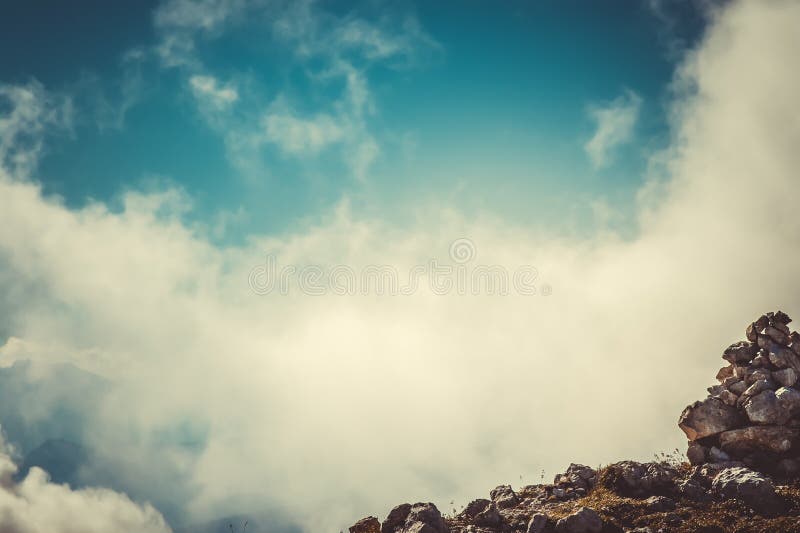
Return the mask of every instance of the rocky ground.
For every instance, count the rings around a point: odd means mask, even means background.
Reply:
[[[780,481],[736,463],[691,466],[687,463],[663,462],[643,463],[624,461],[596,470],[586,466],[573,464],[551,484],[529,485],[515,491],[509,486],[500,486],[490,491],[489,498],[474,500],[456,515],[443,517],[432,503],[405,504],[394,507],[382,523],[374,516],[363,519],[350,528],[350,533],[485,533],[508,532],[543,533],[658,532],[800,532],[800,483]]]
[[[745,328],[746,339],[730,345],[721,355],[728,363],[716,376],[720,384],[708,387],[708,397],[685,408],[677,422],[688,438],[687,462],[677,459],[646,463],[622,461],[597,470],[574,463],[551,484],[529,485],[515,491],[505,484],[490,491],[489,498],[474,500],[455,516],[443,516],[432,503],[403,504],[394,508],[381,523],[376,517],[365,517],[350,528],[350,533],[476,533],[513,532],[537,533],[664,532],[800,532],[800,334],[789,329],[790,318],[782,311],[764,314]]]

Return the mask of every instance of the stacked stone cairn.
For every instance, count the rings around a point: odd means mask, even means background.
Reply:
[[[790,317],[781,311],[764,314],[746,328],[746,340],[734,343],[725,350],[722,357],[730,364],[720,369],[716,377],[720,384],[708,388],[708,397],[684,408],[678,423],[689,439],[688,460],[693,464],[738,462],[766,473],[792,478],[800,473],[800,334],[789,329]]]

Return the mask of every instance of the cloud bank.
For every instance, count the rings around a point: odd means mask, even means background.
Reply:
[[[680,411],[713,377],[722,347],[741,337],[741,328],[758,313],[777,307],[799,317],[800,220],[795,213],[800,136],[800,72],[792,67],[800,41],[800,7],[795,2],[733,3],[715,14],[703,43],[687,56],[676,73],[670,148],[652,160],[652,174],[638,196],[637,236],[627,241],[607,231],[589,240],[556,239],[481,213],[460,213],[455,207],[417,207],[417,223],[401,228],[359,215],[344,201],[323,218],[287,235],[254,235],[246,246],[214,246],[202,231],[186,225],[164,196],[128,192],[120,212],[96,203],[76,211],[45,197],[23,167],[6,164],[0,172],[0,293],[16,294],[1,310],[17,338],[65,353],[103,353],[106,357],[89,368],[117,383],[108,404],[98,406],[86,443],[117,457],[120,475],[132,485],[160,488],[157,498],[178,493],[188,514],[201,519],[272,504],[299,520],[309,532],[341,528],[366,514],[381,514],[397,501],[467,502],[500,482],[533,482],[573,461],[595,464],[623,458],[641,458],[685,444],[675,420]],[[552,296],[467,297],[435,295],[423,287],[410,297],[254,296],[246,286],[249,270],[273,252],[282,264],[391,264],[402,270],[433,256],[446,260],[449,242],[466,235],[477,244],[477,262],[507,265],[532,264],[553,288]],[[177,427],[199,444],[191,448],[164,436]]]
[[[69,486],[50,483],[46,473],[34,467],[21,482],[14,482],[13,477],[17,469],[7,452],[5,443],[0,439],[0,529],[5,533],[69,533],[78,531],[88,533],[106,533],[110,531],[152,533],[167,533],[172,532],[160,514],[150,505],[140,505],[133,502],[126,496],[107,489],[90,489],[72,490]]]

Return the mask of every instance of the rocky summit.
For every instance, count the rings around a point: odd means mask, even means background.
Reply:
[[[728,364],[717,373],[718,384],[708,388],[708,396],[684,408],[677,423],[688,439],[687,462],[677,455],[646,463],[625,460],[596,469],[573,463],[550,483],[524,486],[516,490],[505,484],[490,490],[487,498],[475,499],[459,511],[444,517],[433,503],[400,504],[391,510],[382,522],[376,517],[363,518],[349,528],[350,533],[600,533],[621,532],[642,533],[679,532],[800,532],[800,334],[789,329],[790,317],[779,310],[761,316],[745,328],[745,339],[730,345],[721,355]]]
[[[686,407],[680,416],[678,424],[689,439],[687,456],[691,464],[737,464],[780,477],[794,477],[800,470],[800,446],[800,391],[796,387],[800,373],[800,335],[789,328],[791,317],[780,311],[763,315],[746,327],[746,340],[737,341],[724,350],[722,357],[728,364],[719,370],[716,377],[720,384],[709,387],[707,397]]]

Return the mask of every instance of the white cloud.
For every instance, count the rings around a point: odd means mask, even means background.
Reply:
[[[596,125],[596,130],[593,136],[586,144],[584,148],[595,168],[600,168],[608,165],[611,161],[613,149],[632,140],[635,125],[638,119],[642,99],[634,91],[626,91],[623,95],[604,106],[594,106],[589,109],[589,113]]]
[[[6,449],[5,444],[0,437],[0,516],[2,520],[2,532],[7,533],[72,533],[78,531],[85,533],[106,533],[112,531],[123,533],[167,533],[171,531],[160,514],[152,506],[136,504],[125,495],[107,489],[93,488],[74,490],[67,485],[52,484],[43,470],[33,467],[22,481],[16,483],[13,478],[17,470]]]
[[[195,96],[200,102],[211,107],[216,110],[223,110],[229,107],[238,100],[239,96],[236,87],[231,84],[221,84],[215,77],[206,75],[192,75],[189,80],[190,85]]]
[[[68,98],[60,97],[45,92],[43,86],[36,81],[23,85],[0,84],[0,110],[7,106],[10,112],[4,116],[0,115],[0,166],[4,166],[16,175],[27,176],[35,169],[41,154],[45,135],[56,131],[69,129],[72,124],[72,102]]]
[[[295,115],[291,110],[279,106],[266,114],[263,118],[263,124],[266,140],[277,145],[284,152],[295,155],[304,155],[317,153],[323,148],[329,145],[340,141],[344,134],[342,129],[330,115],[320,114],[310,118],[302,118]]]
[[[218,247],[145,201],[130,202],[117,214],[96,203],[77,211],[43,198],[36,185],[0,177],[0,294],[25,294],[0,312],[28,346],[61,344],[61,353],[102,352],[117,363],[103,372],[119,384],[109,404],[98,408],[87,444],[124,457],[128,473],[184,493],[196,515],[229,513],[231,504],[256,508],[269,501],[304,519],[308,532],[342,528],[365,514],[384,514],[399,501],[465,502],[501,482],[532,481],[544,467],[549,474],[573,461],[594,464],[625,458],[649,459],[653,452],[685,446],[675,418],[686,403],[702,396],[719,365],[722,347],[742,337],[745,324],[761,312],[779,307],[799,319],[800,220],[797,216],[800,71],[790,68],[800,45],[800,5],[793,2],[741,2],[722,10],[705,40],[679,71],[680,86],[697,91],[679,95],[674,107],[673,136],[655,201],[643,202],[637,219],[639,233],[628,241],[607,233],[591,240],[558,239],[478,213],[459,214],[456,206],[415,207],[418,224],[403,228],[340,210],[287,236],[257,236],[241,247]],[[423,289],[409,298],[254,296],[247,291],[247,273],[266,251],[274,252],[282,264],[392,264],[402,271],[428,257],[445,258],[450,240],[466,235],[478,244],[478,261],[510,265],[533,263],[554,289],[552,297],[439,297]],[[208,441],[197,459],[166,454],[150,436],[190,416],[208,425]],[[163,475],[160,466],[174,463],[177,475]]]

